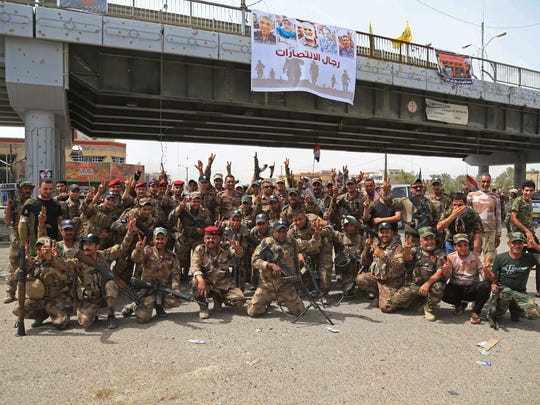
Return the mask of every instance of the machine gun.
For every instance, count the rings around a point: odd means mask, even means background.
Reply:
[[[281,254],[279,253],[273,254],[269,246],[267,245],[259,252],[265,256],[268,262],[274,263],[278,265],[282,270],[287,277],[293,277],[297,279],[294,282],[294,286],[298,292],[300,294],[309,300],[309,304],[292,322],[294,323],[301,317],[305,314],[310,307],[316,308],[325,318],[331,325],[335,325],[332,321],[315,300],[310,294],[308,290],[303,283],[299,275],[287,266],[281,261]]]
[[[15,325],[16,329],[17,327],[16,336],[22,337],[26,335],[24,322],[25,316],[26,283],[27,265],[25,250],[24,246],[18,248],[19,261],[20,265],[18,274],[17,275],[17,284],[18,306],[18,319]]]
[[[319,276],[314,263],[312,261],[310,257],[311,256],[304,255],[304,259],[305,269],[309,276],[314,289],[314,293],[311,297],[315,298],[319,297],[320,293],[319,282],[318,283]],[[303,273],[301,269],[301,273],[304,274],[304,271]]]
[[[95,261],[90,257],[86,255],[83,251],[79,251],[75,257],[82,262],[95,268],[91,271],[94,273],[101,273],[101,289],[104,296],[105,284],[110,280],[114,281],[114,282],[118,287],[120,292],[133,302],[134,302],[139,306],[144,309],[148,308],[141,299],[136,294],[130,286],[126,284],[126,282],[117,276],[109,269],[104,265]]]
[[[255,181],[260,180],[262,180],[262,176],[261,178],[260,173],[264,171],[268,166],[269,165],[265,164],[261,168],[259,165],[259,161],[257,155],[257,153],[255,153],[254,158],[254,175]]]
[[[145,296],[156,295],[156,306],[163,306],[163,294],[169,294],[174,296],[177,298],[188,301],[195,302],[201,305],[207,305],[207,301],[200,301],[196,299],[191,295],[185,294],[172,289],[165,286],[158,281],[155,281],[151,283],[143,281],[134,277],[130,277],[130,284],[133,288],[138,289],[147,289]]]
[[[312,190],[312,184],[310,179],[309,178],[307,179],[308,185],[306,191],[307,191],[309,195],[316,204],[317,204],[321,211],[323,215],[328,211],[328,209],[320,199],[315,196]]]

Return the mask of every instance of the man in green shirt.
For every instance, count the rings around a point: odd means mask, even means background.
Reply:
[[[508,235],[508,241],[509,251],[496,256],[492,266],[492,271],[494,275],[494,281],[491,287],[493,293],[499,293],[495,317],[500,319],[505,312],[509,309],[513,320],[518,320],[520,316],[529,319],[538,319],[540,316],[540,310],[534,299],[526,293],[526,286],[531,268],[540,263],[540,255],[523,251],[526,243],[528,247],[540,250],[540,245],[537,244],[534,239],[529,237],[526,241],[524,233],[518,232],[513,232]]]

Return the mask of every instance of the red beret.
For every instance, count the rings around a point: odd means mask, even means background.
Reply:
[[[109,185],[109,187],[121,184],[121,180],[119,179],[112,179],[114,180],[110,180]]]
[[[167,185],[167,182],[165,180],[161,180],[159,183],[160,186],[165,185]]]
[[[136,183],[135,188],[144,187],[146,187],[146,182],[138,182],[140,183]]]
[[[173,185],[180,186],[182,186],[186,183],[182,180],[175,180],[173,183]]]
[[[215,226],[209,226],[204,229],[204,234],[207,235],[219,235],[219,228]]]

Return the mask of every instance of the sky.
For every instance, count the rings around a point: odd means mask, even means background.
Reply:
[[[412,31],[414,43],[427,44],[439,49],[479,56],[481,43],[481,21],[485,24],[485,41],[502,32],[508,32],[505,36],[493,39],[485,49],[487,59],[540,71],[540,53],[536,52],[536,46],[540,33],[540,1],[534,0],[510,1],[494,0],[448,1],[424,0],[342,0],[331,2],[324,0],[295,1],[287,0],[245,0],[249,8],[315,21],[368,33],[370,22],[375,34],[394,38],[399,36],[408,22]],[[333,168],[341,169],[346,163],[351,174],[384,169],[384,154],[354,153],[322,150],[320,163],[314,163],[312,150],[303,149],[272,148],[180,143],[166,143],[119,140],[127,143],[127,163],[144,164],[147,172],[159,171],[161,161],[172,178],[186,178],[186,167],[188,178],[195,178],[194,164],[200,159],[205,163],[211,152],[217,154],[212,172],[225,172],[226,161],[233,161],[233,174],[243,182],[247,182],[253,173],[253,154],[257,152],[261,163],[276,164],[276,174],[281,172],[284,159],[289,157],[293,172],[318,171]],[[418,173],[421,169],[423,177],[428,178],[433,174],[448,173],[454,176],[465,174],[475,175],[478,168],[470,166],[458,159],[397,155],[388,155],[388,167]],[[0,136],[25,136],[22,128],[1,128]],[[492,166],[489,171],[495,177],[503,172],[508,166]],[[240,0],[211,0],[217,3],[239,6]],[[540,164],[528,164],[527,169],[540,169]],[[467,44],[473,44],[467,50],[460,49]]]

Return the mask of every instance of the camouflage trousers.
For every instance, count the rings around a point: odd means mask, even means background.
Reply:
[[[247,316],[254,317],[262,316],[266,311],[268,306],[277,299],[279,304],[286,307],[291,315],[299,315],[305,308],[305,307],[294,286],[294,285],[288,282],[279,282],[275,283],[269,282],[261,282],[259,285],[247,307]]]
[[[154,308],[156,307],[156,295],[151,295],[146,297],[142,300],[147,307],[148,308],[144,309],[138,305],[134,305],[134,311],[136,318],[139,323],[147,323],[151,320]],[[181,305],[182,300],[176,297],[172,297],[166,294],[164,294],[162,298],[162,304],[163,308],[173,308],[177,307]]]
[[[333,245],[330,243],[323,243],[323,244],[317,257],[314,257],[313,263],[317,266],[320,282],[320,289],[323,294],[330,292],[331,281],[331,277],[333,266],[333,262],[332,255]]]
[[[50,317],[52,321],[52,325],[59,329],[65,329],[68,325],[70,316],[69,316],[67,308],[67,297],[61,296],[55,298],[45,299],[26,299],[24,307],[25,319],[34,319],[40,321],[42,321]],[[17,303],[14,308],[13,312],[17,317],[19,313],[19,304]]]
[[[85,329],[86,329],[93,325],[99,309],[106,306],[106,302],[101,298],[95,299],[87,299],[78,302],[77,312],[77,316],[79,324]],[[119,293],[119,289],[115,282],[110,279],[105,285],[105,292],[107,301],[110,300],[114,300],[118,297]]]
[[[404,279],[400,278],[398,279],[382,280],[376,279],[371,272],[363,272],[358,274],[356,281],[357,281],[358,290],[378,296],[378,305],[382,312],[393,312],[396,308],[390,301],[392,297],[403,284]]]
[[[516,304],[523,313],[524,318],[532,320],[540,318],[540,310],[534,299],[527,294],[513,290],[507,287],[502,287],[499,293],[499,297],[497,303],[496,316],[502,316],[509,308],[512,304]]]
[[[496,235],[496,231],[484,231],[482,234],[482,253],[486,259],[487,258],[493,259],[497,255],[496,242],[495,244]]]
[[[10,242],[8,259],[9,261],[8,274],[6,280],[6,295],[10,296],[15,294],[17,289],[17,274],[16,270],[18,269],[19,265],[18,245],[18,241],[14,240]]]
[[[231,287],[227,289],[221,289],[207,283],[206,286],[206,298],[212,298],[215,304],[224,304],[228,306],[239,307],[243,306],[246,301],[245,297],[243,293],[239,288]],[[204,301],[205,297],[201,296],[197,288],[198,282],[196,278],[193,278],[192,283],[192,288],[193,296],[200,301]]]
[[[396,307],[401,308],[406,308],[412,305],[425,301],[425,305],[432,309],[440,302],[444,293],[445,283],[441,281],[436,281],[430,288],[426,297],[420,295],[418,292],[421,286],[415,283],[411,283],[400,288],[391,298],[390,303]]]

